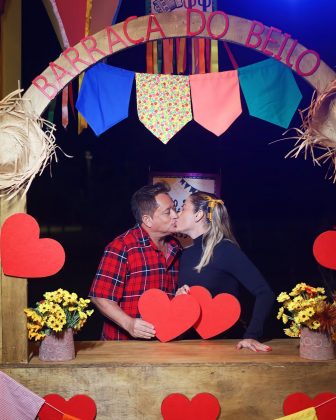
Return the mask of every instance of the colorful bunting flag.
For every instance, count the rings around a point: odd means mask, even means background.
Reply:
[[[250,115],[270,122],[285,128],[288,128],[291,120],[302,98],[302,96],[291,70],[286,66],[280,62],[271,58],[248,66],[244,67],[238,69],[239,80],[247,105]]]
[[[34,393],[4,373],[0,371],[0,419],[13,419],[28,420],[35,419],[40,409],[45,402],[44,399]]]
[[[316,414],[316,411],[314,407],[311,407],[300,411],[296,413],[291,414],[287,416],[276,419],[277,420],[318,420],[318,418]]]
[[[87,70],[85,75],[76,105],[79,112],[84,116],[95,133],[98,136],[111,127],[124,119],[128,117],[129,102],[134,78],[134,72],[118,68],[101,63],[99,63]]]
[[[242,109],[240,97],[238,74],[237,70],[224,72],[193,75],[189,76],[190,80],[193,114],[195,121],[208,130],[219,136],[225,132],[229,127],[238,117],[242,113]]]
[[[144,74],[136,73],[137,108],[139,119],[146,127],[150,131],[165,144],[192,119],[189,80],[187,76]]]

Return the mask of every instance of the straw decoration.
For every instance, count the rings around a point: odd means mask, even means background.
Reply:
[[[26,193],[36,175],[41,175],[46,166],[51,162],[53,158],[57,161],[56,150],[59,146],[56,146],[54,132],[56,128],[55,125],[40,117],[30,110],[30,102],[21,96],[22,89],[18,89],[10,94],[0,101],[0,197],[4,197],[9,200],[18,194]]]
[[[311,105],[303,111],[299,111],[302,119],[302,124],[300,128],[294,128],[296,135],[285,139],[296,139],[295,147],[284,157],[292,157],[297,158],[300,154],[304,153],[305,160],[309,154],[315,164],[320,165],[329,162],[329,168],[328,172],[332,172],[329,177],[335,184],[336,180],[336,80],[334,80],[323,93],[316,97],[316,92],[314,92]],[[321,150],[323,153],[316,156],[315,151]]]

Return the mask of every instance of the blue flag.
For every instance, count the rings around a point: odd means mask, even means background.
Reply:
[[[118,68],[108,65],[102,63],[98,63],[86,71],[76,104],[76,108],[84,117],[97,136],[101,134],[119,122],[128,117],[129,103],[135,73],[130,71]]]

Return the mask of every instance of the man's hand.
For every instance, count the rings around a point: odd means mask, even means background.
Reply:
[[[237,345],[237,349],[239,349],[246,348],[256,352],[260,352],[260,351],[264,352],[268,352],[272,350],[273,349],[269,346],[263,344],[256,340],[252,339],[242,339]]]
[[[183,294],[189,294],[190,292],[190,287],[188,285],[184,285],[176,291],[176,296]]]
[[[131,318],[129,324],[127,328],[128,333],[133,337],[135,338],[150,339],[154,337],[156,333],[156,332],[153,325],[139,318]]]

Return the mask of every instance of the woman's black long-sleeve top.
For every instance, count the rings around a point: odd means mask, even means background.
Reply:
[[[208,264],[199,273],[193,268],[199,264],[202,253],[202,235],[194,240],[194,245],[184,250],[182,254],[180,266],[178,288],[186,284],[190,286],[199,285],[208,289],[213,297],[220,293],[230,293],[239,299],[239,284],[245,287],[251,294],[255,296],[255,302],[252,317],[247,329],[244,334],[244,338],[252,338],[257,339],[262,336],[264,323],[271,310],[275,296],[273,292],[257,268],[241,250],[238,246],[228,240],[223,240],[215,246],[213,256]]]

